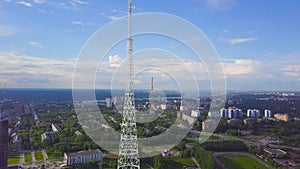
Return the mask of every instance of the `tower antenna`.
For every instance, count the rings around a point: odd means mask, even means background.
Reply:
[[[127,56],[129,60],[129,83],[128,87],[125,92],[124,100],[123,117],[121,125],[121,136],[119,146],[118,169],[140,169],[140,162],[138,150],[137,137],[136,120],[136,116],[134,96],[134,89],[133,84],[134,86],[133,73],[133,60],[132,56],[133,52],[132,37],[132,23],[131,19],[132,11],[132,0],[128,0],[128,28],[127,51]]]
[[[155,91],[154,90],[154,78],[152,76],[151,81],[151,92]]]

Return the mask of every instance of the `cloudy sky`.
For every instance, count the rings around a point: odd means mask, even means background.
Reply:
[[[219,54],[223,67],[228,89],[235,90],[300,90],[300,14],[299,10],[300,2],[296,0],[285,1],[277,0],[272,1],[250,0],[151,0],[136,0],[134,4],[134,13],[151,12],[159,12],[173,14],[190,22],[200,29],[209,39]],[[71,88],[73,72],[77,58],[86,41],[100,28],[126,15],[127,7],[127,0],[63,0],[59,1],[49,0],[0,0],[0,86],[5,85],[9,88]],[[143,50],[145,48],[158,48],[160,44],[164,50],[180,55],[180,59],[184,60],[195,76],[197,81],[207,87],[209,79],[205,69],[201,63],[195,62],[185,50],[179,47],[177,42],[172,42],[168,39],[154,40],[158,37],[143,37],[136,37],[134,45],[135,49]],[[95,82],[99,88],[110,88],[113,75],[120,70],[125,60],[126,43],[122,42],[107,54],[99,67]],[[136,61],[137,66],[142,67],[148,63],[152,63],[152,67],[163,65],[183,80],[186,76],[181,72],[180,62],[170,62],[168,56],[162,59],[150,56]],[[156,69],[136,78],[137,85],[141,84],[152,76],[156,76],[156,83],[164,84],[160,88],[170,88],[165,84],[174,85],[175,81],[171,76]],[[84,84],[85,76],[95,76],[82,73],[82,88]],[[140,87],[149,86],[150,80]],[[141,41],[143,38],[149,41]]]

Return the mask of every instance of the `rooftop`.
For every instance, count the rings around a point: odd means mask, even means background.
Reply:
[[[96,150],[85,150],[77,152],[71,153],[66,153],[68,157],[69,156],[70,157],[83,156],[95,154],[101,154],[102,152],[98,149],[94,149]]]

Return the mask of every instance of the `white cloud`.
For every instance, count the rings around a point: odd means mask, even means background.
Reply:
[[[252,38],[240,38],[230,39],[229,42],[231,45],[236,45],[237,44],[249,42],[257,40],[258,39],[254,37]]]
[[[53,59],[34,57],[21,54],[14,52],[0,52],[0,76],[1,82],[5,81],[9,87],[52,87],[71,88],[72,84],[72,77],[76,60],[74,59]],[[190,60],[182,60],[154,53],[147,55],[141,53],[134,56],[134,72],[141,72],[135,80],[138,88],[149,88],[151,76],[155,76],[155,87],[162,89],[175,89],[179,83],[181,88],[189,88],[195,81],[204,85],[200,87],[206,89],[205,83],[209,84],[210,78],[203,64],[196,61]],[[224,59],[222,62],[225,74],[232,89],[243,89],[243,85],[255,88],[263,82],[271,86],[276,83],[284,81],[283,85],[300,80],[300,63],[282,65],[267,63],[252,59]],[[97,74],[89,74],[84,71],[99,63],[89,61],[80,68],[78,64],[77,68],[79,75],[79,82],[82,87],[86,87],[89,78],[95,78],[95,83],[96,87],[105,88],[109,88],[113,85],[120,88],[125,87],[128,80],[128,61],[118,55],[111,55],[106,58],[99,66],[97,70]],[[115,81],[112,82],[113,77]]]
[[[232,60],[229,62],[227,61],[223,62],[223,66],[224,72],[227,76],[232,76],[249,75],[253,75],[256,71],[259,68],[257,68],[261,63],[258,61],[253,60],[249,59],[235,59],[237,60]]]
[[[296,65],[298,64],[293,64],[291,65],[287,65],[283,66],[282,70],[286,76],[289,76],[287,77],[292,78],[296,80],[300,80],[300,64]]]
[[[109,56],[109,61],[110,67],[119,67],[120,65],[121,59],[119,55],[114,55],[112,56],[113,55]]]
[[[74,2],[80,4],[85,4],[85,5],[90,3],[78,0],[71,0]]]
[[[79,25],[85,25],[85,24],[79,21],[72,21],[72,24]]]
[[[15,3],[28,7],[31,7],[33,5],[31,3],[23,1],[19,1]]]
[[[50,59],[35,57],[24,55],[18,53],[13,51],[9,52],[0,52],[0,63],[1,61],[0,70],[0,79],[5,80],[7,84],[7,87],[44,87],[48,88],[59,87],[64,87],[70,88],[71,86],[73,69],[75,61],[73,60],[66,60]]]
[[[42,9],[38,8],[36,10],[41,13],[46,13],[46,11]]]
[[[109,16],[109,19],[114,20],[116,20],[120,17],[114,16]]]
[[[234,0],[204,0],[204,3],[210,8],[214,10],[222,11],[226,11],[231,9],[238,3]]]
[[[44,45],[40,44],[39,42],[31,41],[28,43],[32,46],[40,48],[44,48]]]
[[[46,0],[33,0],[34,3],[41,4],[46,2]]]
[[[0,26],[0,37],[3,36],[9,36],[13,34],[11,31],[12,31],[12,28],[11,28],[7,26]]]
[[[100,12],[100,15],[105,17],[111,20],[116,20],[120,18],[119,16],[109,15],[106,14],[102,12],[101,14]],[[113,9],[113,11],[114,11],[114,10]]]

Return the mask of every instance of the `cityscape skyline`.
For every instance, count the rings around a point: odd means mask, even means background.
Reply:
[[[227,89],[232,90],[270,90],[299,91],[300,72],[299,51],[298,46],[300,37],[298,31],[300,25],[297,21],[299,14],[296,9],[300,2],[294,1],[284,2],[276,1],[272,2],[223,0],[189,0],[184,2],[177,0],[171,2],[167,1],[157,3],[144,1],[135,2],[135,12],[160,12],[172,14],[185,19],[201,29],[216,48],[223,66],[227,81]],[[10,88],[71,88],[73,71],[76,59],[83,45],[93,33],[108,23],[126,15],[126,2],[113,1],[105,2],[97,2],[73,0],[58,2],[47,0],[22,1],[18,0],[1,0],[0,5],[0,58],[2,64],[0,66],[0,84]],[[175,53],[187,62],[194,72],[201,72],[197,75],[200,85],[209,90],[209,80],[203,67],[190,57],[190,54],[169,39],[165,39],[161,42],[155,43],[160,38],[147,36],[135,37],[136,41],[135,51],[139,51],[145,48],[161,48]],[[108,83],[102,83],[96,88],[110,88],[109,82],[115,70],[124,62],[126,40],[110,51],[103,62],[103,72],[99,71],[102,79]],[[156,84],[157,88],[163,89],[170,88],[171,78],[163,79],[159,74],[155,76],[156,81],[167,85]],[[159,63],[178,73],[178,64],[169,64],[167,57]],[[137,78],[141,82],[147,81],[140,88],[149,88],[151,75]],[[148,60],[137,60],[135,66],[151,62],[158,62],[149,55]]]

